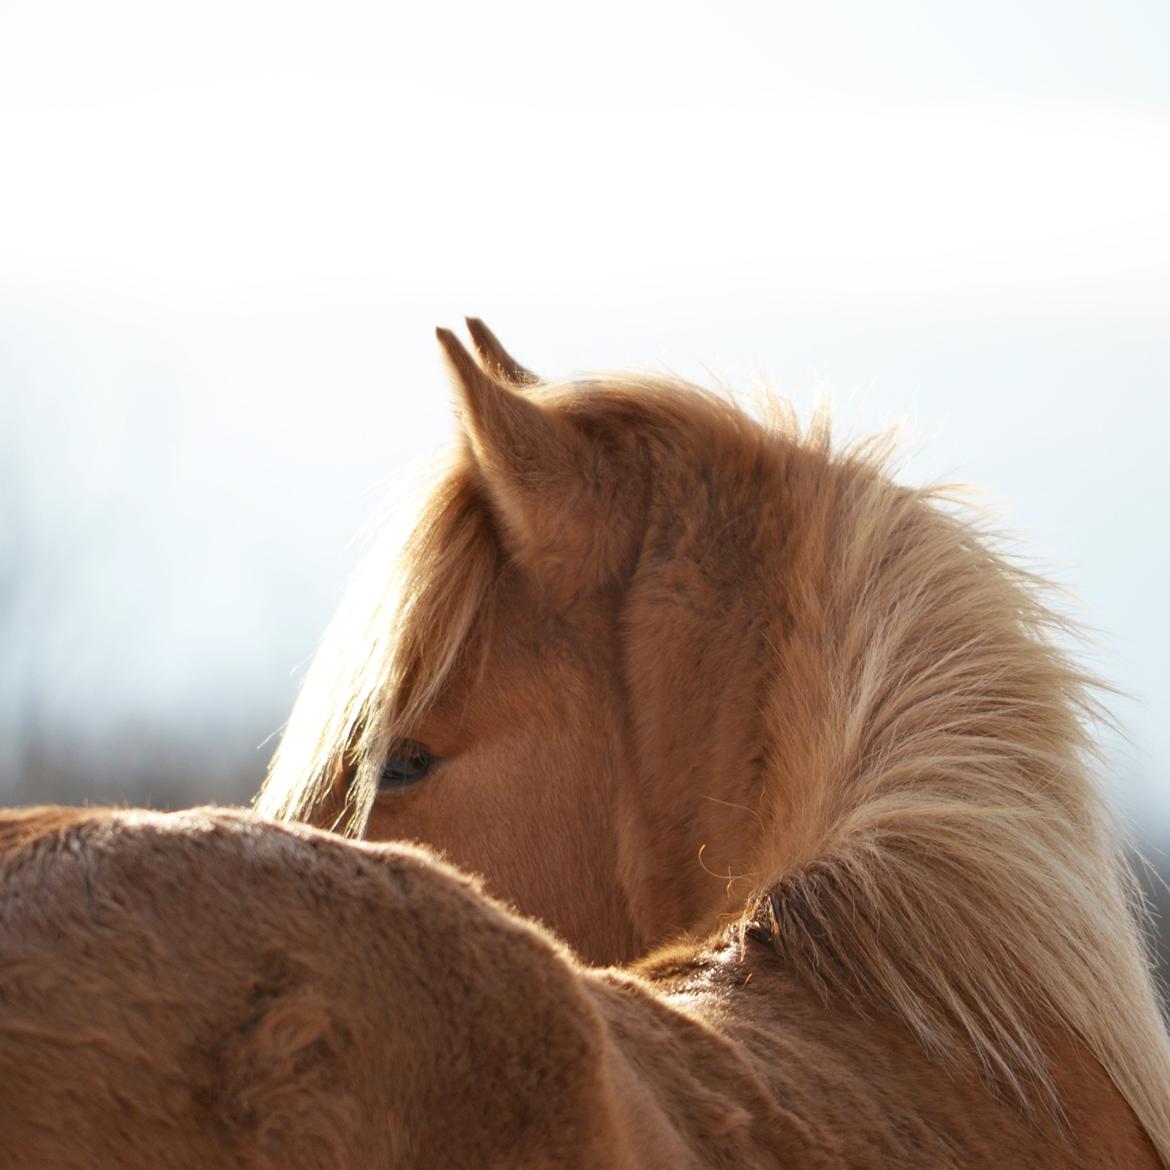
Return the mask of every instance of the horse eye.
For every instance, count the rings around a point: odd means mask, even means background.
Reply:
[[[406,788],[424,779],[432,769],[436,759],[424,746],[414,741],[401,741],[393,745],[390,755],[385,762],[378,787],[383,791],[391,791]]]

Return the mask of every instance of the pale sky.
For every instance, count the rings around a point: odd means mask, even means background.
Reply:
[[[1099,668],[1140,699],[1116,704],[1134,744],[1113,750],[1126,806],[1149,810],[1170,835],[1170,642],[1166,448],[1170,428],[1170,8],[1163,4],[736,4],[452,5],[19,3],[0,9],[0,480],[11,501],[0,535],[29,574],[10,588],[13,644],[0,672],[0,715],[18,725],[30,690],[64,733],[99,740],[136,721],[176,722],[201,746],[216,738],[248,751],[278,725],[357,551],[351,541],[387,480],[449,432],[448,395],[430,330],[480,313],[527,363],[556,377],[592,367],[649,366],[745,386],[759,376],[806,404],[826,389],[847,434],[906,419],[913,480],[944,474],[978,482],[1040,563],[1052,567],[1100,635]]]

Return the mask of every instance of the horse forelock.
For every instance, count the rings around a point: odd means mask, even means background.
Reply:
[[[407,502],[405,514],[386,511],[313,660],[255,806],[262,815],[288,820],[308,818],[329,794],[336,777],[344,773],[348,782],[341,811],[332,827],[360,836],[377,791],[378,771],[389,744],[425,714],[458,666],[468,667],[467,656],[489,615],[488,599],[497,570],[498,546],[475,487],[471,466],[463,453],[452,449],[430,466],[427,497]],[[404,534],[403,517],[412,522]]]
[[[770,790],[800,810],[801,824],[762,820],[754,892],[744,901],[741,927],[764,932],[795,972],[828,993],[895,1011],[942,1060],[980,1059],[991,1078],[1030,1104],[1061,1108],[1046,1037],[1067,1030],[1092,1051],[1170,1162],[1170,1058],[1135,920],[1141,913],[1108,807],[1098,790],[1087,723],[1099,716],[1094,683],[1056,643],[1053,632],[1069,628],[1050,606],[1043,581],[1016,564],[976,512],[941,490],[917,492],[891,482],[884,439],[833,453],[826,414],[802,431],[789,407],[774,402],[760,423],[734,405],[669,379],[606,375],[582,387],[552,386],[530,392],[591,428],[635,428],[672,460],[721,464],[736,458],[751,478],[776,491],[775,459],[784,463],[783,485],[809,506],[783,509],[784,522],[800,532],[755,532],[766,556],[769,538],[796,547],[782,583],[790,635],[775,647],[783,663],[764,694],[741,697],[760,706],[769,738]],[[392,557],[380,543],[357,575],[312,667],[258,805],[269,816],[303,817],[321,800],[344,753],[354,758],[346,827],[360,832],[377,790],[377,769],[388,739],[423,713],[481,640],[504,553],[468,453],[461,449],[436,477],[413,534]]]

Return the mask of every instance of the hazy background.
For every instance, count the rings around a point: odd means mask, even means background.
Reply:
[[[806,4],[516,4],[64,3],[18,0],[0,10],[0,800],[158,802],[243,800],[256,788],[297,683],[358,551],[352,539],[388,481],[450,431],[449,398],[431,328],[480,313],[528,365],[551,375],[634,364],[747,387],[760,376],[806,405],[827,390],[846,435],[905,419],[909,481],[944,475],[977,483],[1037,560],[1072,591],[1067,605],[1097,632],[1092,665],[1130,696],[1110,703],[1130,739],[1106,736],[1116,796],[1156,861],[1170,839],[1170,565],[1167,474],[1170,395],[1170,7],[1160,3]]]

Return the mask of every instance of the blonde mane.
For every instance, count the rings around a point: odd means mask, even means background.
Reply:
[[[349,763],[353,779],[333,827],[351,836],[361,836],[378,787],[378,774],[387,745],[429,709],[458,665],[490,610],[489,598],[496,575],[498,548],[462,459],[447,451],[434,464],[431,491],[418,507],[415,524],[403,541],[399,530],[388,525],[378,532],[347,588],[345,600],[327,629],[255,804],[258,813],[281,821],[302,818],[325,798],[341,765]]]
[[[783,626],[772,631],[780,668],[759,700],[772,745],[767,792],[798,792],[798,801],[759,810],[763,825],[752,892],[744,901],[740,929],[768,935],[793,970],[826,993],[899,1013],[934,1057],[952,1063],[976,1056],[994,1083],[1029,1103],[1060,1109],[1051,1060],[1053,1037],[1076,1036],[1101,1063],[1170,1166],[1170,1053],[1141,942],[1142,908],[1099,783],[1088,726],[1098,715],[1093,682],[1057,644],[1068,625],[1048,606],[1044,581],[1014,564],[977,515],[942,490],[911,490],[890,481],[883,442],[833,452],[823,416],[804,431],[781,405],[763,425],[728,403],[673,380],[603,376],[587,384],[542,387],[540,399],[611,423],[652,429],[655,441],[682,459],[697,451],[739,451],[744,462],[763,461],[785,486],[793,585]],[[456,451],[439,473],[415,531],[396,557],[380,547],[366,560],[317,657],[257,807],[270,817],[303,817],[326,793],[344,756],[355,767],[342,827],[360,834],[377,790],[377,770],[386,743],[428,708],[455,670],[473,670],[502,554],[465,453]]]

